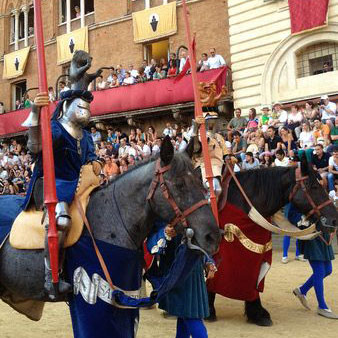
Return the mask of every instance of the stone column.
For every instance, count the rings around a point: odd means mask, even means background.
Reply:
[[[23,5],[22,10],[24,13],[24,46],[27,47],[28,45],[28,14],[30,9],[29,6],[24,6]]]
[[[70,0],[66,0],[66,32],[69,33],[71,32],[71,9],[70,4],[71,6]]]
[[[81,27],[82,29],[85,25],[85,2],[84,0],[80,0],[80,13]]]
[[[15,17],[15,26],[14,31],[15,35],[14,39],[15,45],[15,50],[18,50],[19,46],[18,41],[19,43],[19,15],[20,11],[17,9],[16,8],[13,12]]]
[[[164,5],[168,4],[168,0],[163,0],[163,5]]]
[[[150,0],[145,0],[145,9],[149,9],[150,7]]]

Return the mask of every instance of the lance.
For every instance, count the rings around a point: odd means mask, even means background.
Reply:
[[[198,89],[197,69],[196,64],[196,56],[195,52],[194,43],[192,40],[189,21],[188,14],[188,9],[186,4],[186,0],[182,0],[183,7],[183,11],[185,26],[186,33],[186,37],[188,45],[189,58],[191,67],[192,80],[194,95],[194,106],[195,120],[199,117],[203,116],[202,111],[202,105],[200,99],[200,95]],[[213,185],[213,176],[211,162],[209,153],[208,149],[208,145],[206,133],[206,127],[204,121],[200,126],[200,136],[202,147],[202,152],[204,161],[206,178],[207,178],[209,184],[210,196],[210,201],[213,213],[215,218],[218,224],[218,214],[217,203]]]
[[[50,118],[51,118],[51,114],[49,106],[41,108],[40,120],[42,140],[42,153],[43,161],[44,183],[44,202],[49,216],[48,239],[48,244],[50,259],[50,267],[52,271],[52,279],[55,288],[58,281],[58,271],[59,267],[58,260],[58,235],[56,227],[56,222],[55,209],[57,201],[56,193],[55,174],[51,127]],[[41,9],[41,0],[34,0],[34,29],[37,54],[38,68],[38,77],[39,91],[47,93],[47,82],[45,56],[42,18]]]

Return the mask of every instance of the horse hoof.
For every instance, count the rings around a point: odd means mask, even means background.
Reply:
[[[254,320],[252,319],[248,319],[248,322],[254,324],[258,326],[267,327],[269,327],[273,325],[273,323],[271,319],[272,318],[268,318],[262,317],[264,318],[258,318]]]
[[[217,317],[216,314],[210,314],[209,317],[205,318],[206,321],[211,322],[215,322],[217,321]]]

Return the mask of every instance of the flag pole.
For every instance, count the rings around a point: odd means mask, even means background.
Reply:
[[[58,283],[58,271],[59,267],[58,258],[58,233],[56,227],[55,209],[57,201],[56,193],[54,161],[52,141],[51,125],[50,121],[51,115],[49,106],[43,108],[42,106],[40,118],[42,141],[43,171],[44,173],[44,202],[49,216],[48,239],[48,244],[50,259],[50,266],[52,273],[52,278],[54,286]],[[48,93],[47,82],[46,69],[44,45],[43,27],[41,9],[41,0],[34,0],[34,29],[38,66],[38,74],[39,92]]]
[[[188,16],[189,14],[188,9],[186,4],[186,0],[182,0],[184,20],[186,32],[186,37],[188,44],[189,57],[191,66],[192,81],[194,93],[195,111],[195,119],[203,116],[202,111],[202,105],[200,99],[200,94],[198,90],[198,83],[197,74],[196,59],[195,50],[193,45],[193,41],[191,35],[189,20]],[[211,162],[209,153],[208,149],[208,145],[206,133],[206,128],[205,123],[202,123],[199,128],[200,132],[200,136],[202,147],[202,152],[204,161],[206,177],[208,181],[209,185],[210,195],[210,200],[213,213],[215,218],[218,224],[218,214],[217,203],[213,185],[213,177]]]

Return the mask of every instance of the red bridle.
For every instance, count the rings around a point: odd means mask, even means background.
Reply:
[[[301,189],[304,193],[306,198],[312,207],[310,211],[306,216],[307,219],[314,214],[316,214],[319,218],[321,214],[320,210],[326,206],[330,204],[333,204],[331,200],[329,198],[318,206],[315,204],[308,191],[308,190],[305,185],[304,181],[308,179],[310,177],[306,176],[302,176],[301,170],[300,168],[296,168],[296,184],[291,192],[289,196],[289,201],[291,202],[298,190]]]
[[[172,197],[169,190],[164,177],[164,173],[170,170],[170,164],[164,167],[161,167],[160,159],[157,159],[155,167],[155,176],[152,181],[149,192],[147,198],[148,201],[152,200],[154,194],[159,184],[161,189],[162,193],[165,198],[169,203],[173,209],[176,215],[174,219],[170,221],[169,226],[174,227],[180,223],[186,228],[188,227],[188,223],[186,217],[187,217],[201,207],[208,204],[208,200],[204,199],[196,203],[189,208],[184,211],[181,211],[174,199]]]

